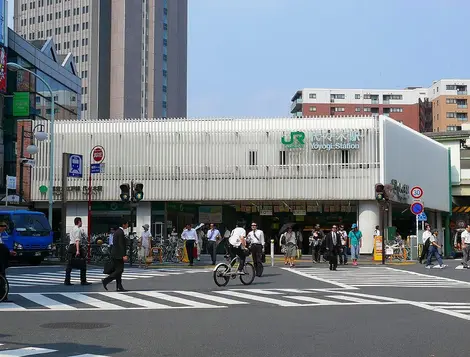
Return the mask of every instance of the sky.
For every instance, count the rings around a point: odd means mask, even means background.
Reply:
[[[289,116],[290,99],[299,88],[353,88],[398,89],[410,86],[430,86],[433,80],[445,78],[470,78],[470,55],[468,17],[470,10],[470,0],[337,0],[333,1],[315,0],[189,0],[188,53],[188,117],[256,117]],[[10,0],[10,18],[13,13],[12,1]]]

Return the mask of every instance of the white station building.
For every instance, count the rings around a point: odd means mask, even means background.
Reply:
[[[144,198],[137,207],[137,231],[145,223],[149,223],[155,233],[175,226],[180,232],[185,223],[215,222],[222,228],[233,228],[237,220],[256,221],[268,237],[276,237],[283,224],[296,222],[304,232],[304,251],[308,251],[308,235],[317,222],[326,231],[334,224],[344,224],[348,230],[353,223],[357,223],[364,236],[363,253],[372,253],[374,227],[379,224],[381,212],[375,198],[375,183],[391,184],[393,188],[392,209],[384,213],[386,226],[396,226],[402,237],[413,233],[415,217],[409,210],[412,200],[410,189],[418,185],[424,192],[422,199],[429,222],[436,227],[442,227],[443,217],[451,211],[448,149],[439,143],[384,116],[374,117],[351,117],[236,119],[213,120],[163,119],[57,121],[55,127],[54,196],[56,200],[55,223],[60,223],[61,152],[83,155],[83,178],[67,178],[67,231],[73,226],[73,218],[81,215],[85,229],[88,224],[88,183],[92,148],[99,144],[105,149],[104,172],[92,174],[92,232],[104,232],[116,225],[118,217],[130,214],[129,205],[120,201],[120,184],[133,182],[143,184]],[[49,178],[48,145],[46,141],[39,144],[35,167],[32,171],[30,198],[36,209],[47,212],[47,195]]]

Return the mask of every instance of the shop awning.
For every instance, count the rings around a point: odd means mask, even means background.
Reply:
[[[454,207],[452,211],[454,213],[470,213],[470,206],[456,206],[458,207]]]

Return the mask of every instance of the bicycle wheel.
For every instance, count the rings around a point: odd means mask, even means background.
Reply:
[[[244,269],[243,269],[245,274],[244,275],[240,275],[240,281],[245,285],[250,285],[253,281],[255,277],[255,269],[252,263],[249,262],[245,264]]]
[[[230,277],[225,275],[225,273],[229,271],[230,269],[228,265],[224,263],[220,263],[214,270],[213,274],[213,278],[216,285],[220,287],[223,287],[227,285],[230,279]],[[221,279],[219,281],[218,277],[219,278]]]
[[[7,297],[9,292],[9,284],[7,279],[2,275],[0,275],[0,302],[4,301]]]

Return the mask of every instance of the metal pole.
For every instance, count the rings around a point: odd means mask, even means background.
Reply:
[[[130,203],[130,235],[129,233],[130,240],[129,261],[131,267],[132,267],[133,249],[133,237],[134,217],[134,206],[133,202],[134,194],[134,183],[132,179],[131,183],[130,192],[131,196],[129,201]]]
[[[61,236],[62,241],[61,260],[65,257],[65,247],[71,242],[67,240],[66,224],[67,214],[66,207],[67,209],[67,179],[68,171],[69,153],[62,153],[62,173],[61,182],[62,180],[61,189],[61,232],[62,238]]]
[[[5,183],[6,181],[5,190],[6,190],[5,193],[6,191],[5,198],[5,206],[8,206],[8,175],[6,175],[6,179]]]
[[[40,77],[36,76],[38,78],[44,83],[50,92],[51,96],[51,110],[50,133],[50,155],[49,162],[50,160],[49,175],[49,210],[48,208],[49,223],[52,230],[53,216],[53,195],[54,173],[54,129],[55,109],[53,92],[51,88],[47,82]],[[66,213],[62,212],[62,215],[66,215]],[[65,222],[62,223],[64,226]]]
[[[271,265],[273,268],[274,264],[274,239],[271,239],[271,247],[270,245],[271,253]]]
[[[417,253],[418,251],[418,236],[419,226],[419,222],[418,215],[414,215],[416,216],[416,243]],[[410,260],[414,259],[413,258],[413,249],[411,249],[410,256]]]
[[[381,214],[380,221],[381,219],[381,224],[379,228],[380,229],[382,230],[382,265],[385,265],[386,256],[385,247],[385,226],[384,228],[385,220],[385,206],[381,205],[381,209],[380,216]]]
[[[87,252],[88,259],[88,263],[90,263],[91,257],[91,235],[92,229],[91,231],[92,225],[92,177],[91,168],[92,156],[93,148],[90,152],[90,158],[88,188],[88,241],[88,254]]]
[[[25,133],[24,126],[24,122],[22,123],[21,132],[21,139],[20,158],[20,178],[19,191],[20,205],[23,201],[23,191],[24,167],[23,163],[24,149],[24,139]]]

